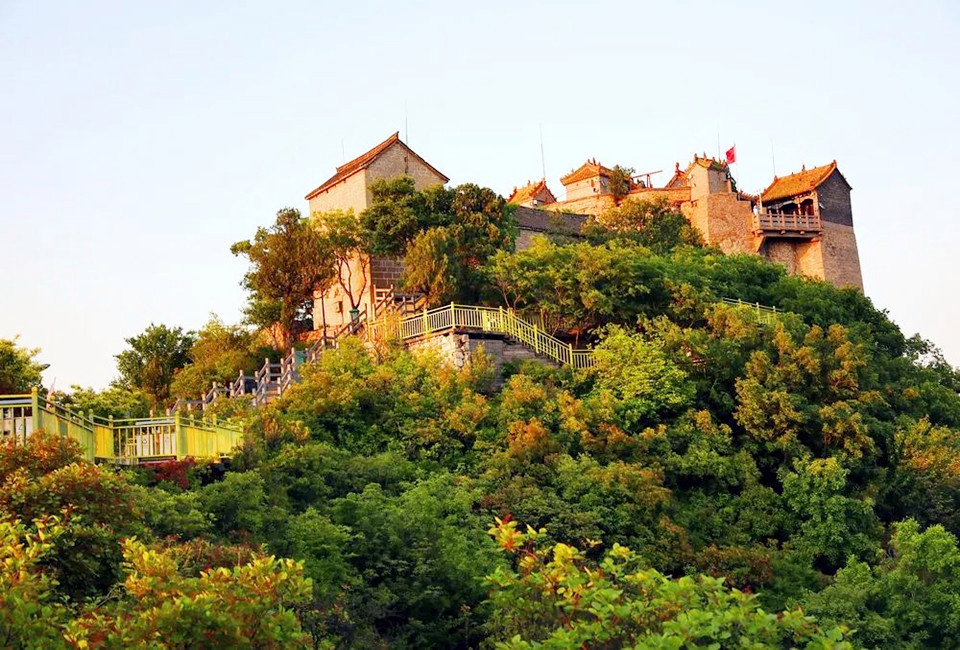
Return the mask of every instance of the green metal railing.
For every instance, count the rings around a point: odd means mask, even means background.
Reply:
[[[179,410],[162,417],[117,420],[96,417],[41,398],[35,388],[29,395],[0,395],[0,440],[21,444],[35,431],[41,430],[78,440],[88,460],[127,464],[185,457],[222,458],[231,455],[242,439],[242,429],[225,423],[185,415]],[[549,334],[537,325],[524,320],[508,309],[451,304],[412,315],[385,318],[363,324],[367,335],[375,340],[396,339],[407,341],[446,331],[469,330],[504,335],[526,346],[539,355],[560,364],[582,369],[594,365],[593,350],[577,349]],[[199,401],[201,408],[214,400],[221,392],[232,396],[249,394],[257,407],[266,404],[299,380],[299,365],[316,361],[328,342],[323,340],[316,348],[303,352],[294,351],[279,363],[266,362],[264,368],[254,378],[247,378],[242,373],[230,388],[214,386],[211,395]],[[752,310],[761,324],[771,325],[783,312],[775,308],[723,297],[722,304]]]
[[[593,364],[592,350],[580,350],[554,337],[535,324],[530,323],[518,317],[510,310],[505,309],[451,304],[399,319],[385,319],[367,325],[374,339],[390,339],[409,340],[448,330],[469,329],[505,335],[532,349],[535,353],[563,365],[571,365],[577,368],[587,368]]]
[[[721,298],[720,302],[727,305],[749,309],[754,311],[759,322],[766,325],[770,325],[774,324],[778,317],[785,312],[776,308],[762,305],[758,303],[752,303],[743,301],[739,299]]]
[[[229,456],[242,440],[242,430],[238,427],[213,420],[185,417],[178,412],[171,416],[128,419],[103,418],[74,411],[64,406],[40,397],[36,388],[28,395],[0,395],[0,442],[23,444],[32,433],[40,430],[79,441],[87,460],[127,464],[188,457],[207,458],[221,458]]]

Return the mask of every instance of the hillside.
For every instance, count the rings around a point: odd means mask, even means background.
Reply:
[[[530,361],[507,364],[498,377],[482,350],[459,370],[438,354],[348,336],[302,369],[302,381],[265,408],[254,409],[246,397],[219,401],[214,410],[244,427],[243,445],[227,464],[188,460],[117,469],[84,463],[70,441],[37,434],[0,450],[0,647],[67,646],[369,647],[956,647],[960,632],[960,372],[946,364],[930,342],[905,335],[860,292],[793,276],[758,256],[727,256],[705,246],[683,218],[662,205],[623,209],[617,230],[589,224],[582,236],[538,237],[526,251],[512,251],[510,210],[478,189],[442,197],[393,188],[360,222],[359,244],[406,254],[409,285],[437,305],[452,300],[506,306],[574,345],[593,348],[593,365],[585,370]],[[166,399],[235,372],[260,354],[262,340],[220,324],[189,340],[189,361],[170,375]],[[144,410],[146,387],[129,383],[101,393],[74,392],[73,405],[102,414]],[[253,315],[267,298],[254,266],[247,278]],[[724,296],[778,308],[776,319],[720,301]]]

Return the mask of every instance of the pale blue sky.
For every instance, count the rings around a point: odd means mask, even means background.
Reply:
[[[473,181],[505,193],[541,172],[538,128],[542,125],[548,182],[559,193],[558,177],[588,158],[666,173],[696,153],[737,144],[740,186],[757,191],[772,180],[771,143],[780,175],[836,159],[851,185],[865,290],[909,335],[918,331],[942,347],[952,363],[960,365],[960,227],[960,44],[960,2],[717,2],[530,3],[198,2],[0,2],[0,339],[20,334],[23,345],[42,347],[47,383],[105,386],[116,373],[112,355],[152,321],[198,329],[213,311],[228,321],[239,320],[244,297],[238,283],[245,266],[227,250],[288,205],[305,210],[303,196],[342,164],[403,127],[407,112],[410,146],[457,183]]]

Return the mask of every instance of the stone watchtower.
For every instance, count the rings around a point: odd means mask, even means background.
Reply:
[[[449,179],[422,158],[400,140],[398,131],[362,155],[336,168],[335,174],[307,195],[311,214],[334,210],[353,211],[357,216],[372,203],[371,185],[377,180],[393,178],[404,175],[412,177],[418,190],[445,184]],[[355,299],[359,298],[359,309],[371,317],[375,316],[377,290],[393,290],[398,284],[402,269],[398,260],[367,258],[355,260],[350,266],[351,292]],[[314,327],[318,330],[330,330],[329,334],[350,321],[350,299],[339,286],[335,285],[325,292],[318,292],[314,298]]]
[[[858,250],[853,225],[850,193],[852,188],[834,162],[776,179],[760,196],[761,205],[756,218],[755,232],[760,240],[759,250],[764,256],[784,264],[790,272],[822,278],[838,286],[851,286],[863,290]]]

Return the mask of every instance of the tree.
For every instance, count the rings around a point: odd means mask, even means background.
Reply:
[[[194,397],[209,389],[213,382],[223,384],[236,378],[240,370],[250,375],[260,367],[268,351],[259,348],[256,335],[243,327],[226,325],[213,314],[210,320],[199,332],[189,352],[190,363],[176,373],[171,386],[171,394],[180,397]]]
[[[0,394],[15,394],[29,392],[32,387],[41,387],[42,379],[42,373],[49,365],[35,362],[35,358],[39,353],[40,349],[25,349],[17,346],[17,337],[12,340],[0,339]]]
[[[259,554],[250,561],[231,568],[219,567],[201,571],[199,576],[190,575],[182,568],[173,550],[151,548],[136,539],[124,541],[123,551],[127,576],[123,584],[123,593],[108,605],[81,615],[67,627],[66,638],[76,647],[85,647],[90,643],[104,643],[109,647],[307,647],[308,639],[302,630],[293,608],[307,600],[310,592],[310,581],[304,578],[302,564]]]
[[[808,594],[803,602],[805,609],[825,622],[841,621],[853,628],[851,639],[861,647],[940,648],[958,648],[960,644],[960,554],[956,538],[938,525],[921,532],[919,525],[912,519],[895,524],[889,550],[875,566],[854,559],[838,572],[832,584],[817,594]]]
[[[794,647],[800,645],[817,648],[853,648],[843,638],[845,630],[839,626],[824,630],[800,610],[772,614],[762,610],[754,596],[726,588],[719,579],[696,575],[673,580],[653,569],[645,569],[639,557],[628,548],[615,544],[597,565],[587,560],[586,553],[568,544],[543,545],[545,530],[520,532],[515,521],[499,521],[489,532],[503,550],[516,556],[516,569],[499,569],[486,578],[491,590],[492,620],[489,626],[499,648],[520,650],[578,648]]]
[[[465,270],[457,253],[458,246],[453,234],[449,228],[435,227],[420,233],[409,246],[404,261],[404,274],[402,283],[405,290],[424,294],[430,307],[449,302],[458,296],[464,284]]]
[[[0,648],[51,648],[66,647],[58,628],[66,621],[67,611],[57,600],[54,593],[56,582],[43,571],[42,562],[52,554],[56,540],[62,532],[56,518],[37,519],[32,526],[23,525],[19,520],[0,518]]]
[[[276,222],[270,228],[258,228],[254,239],[237,242],[230,249],[234,255],[246,257],[251,265],[242,282],[249,295],[245,312],[249,322],[263,328],[269,328],[275,325],[279,330],[275,339],[278,347],[287,347],[298,322],[307,318],[315,291],[324,289],[335,280],[333,259],[327,243],[307,219],[301,218],[299,210],[285,207],[277,212]]]
[[[628,239],[641,245],[658,254],[665,254],[680,246],[705,246],[702,236],[683,214],[679,213],[665,198],[656,201],[632,200],[607,211],[589,222],[587,234],[600,239],[610,238],[610,234],[602,231],[611,231],[614,237]],[[597,231],[596,225],[602,229]]]
[[[633,175],[636,169],[617,165],[610,170],[610,174],[608,178],[609,188],[616,204],[619,205],[620,201],[628,195],[633,186]]]
[[[111,416],[118,419],[142,417],[148,416],[150,411],[150,402],[147,396],[141,391],[114,384],[103,390],[97,391],[91,387],[86,388],[76,385],[71,386],[70,392],[62,395],[58,394],[58,401],[62,404],[70,407],[74,410],[107,418]]]
[[[402,257],[409,243],[420,233],[432,227],[449,224],[451,192],[439,185],[422,191],[416,190],[414,179],[408,175],[391,179],[378,179],[371,186],[371,205],[360,214],[360,223],[369,236],[369,253],[377,256]]]
[[[597,389],[611,391],[618,401],[618,409],[625,424],[629,427],[657,415],[678,411],[690,401],[693,395],[693,385],[687,381],[686,373],[667,357],[660,342],[653,340],[645,340],[638,334],[632,334],[618,326],[610,326],[602,332],[601,342],[596,346],[594,354],[595,364],[592,369],[595,376]]]
[[[60,533],[54,542],[54,550],[41,562],[49,575],[57,581],[56,593],[75,600],[105,594],[120,574],[119,538],[142,531],[136,513],[136,507],[129,485],[123,476],[111,470],[82,461],[79,443],[69,438],[40,431],[29,436],[25,444],[0,444],[0,519],[13,518],[25,522],[56,516],[60,518]]]
[[[121,376],[120,383],[124,388],[141,390],[149,396],[154,408],[162,407],[170,397],[170,390],[175,372],[189,363],[189,351],[195,340],[195,333],[185,331],[180,327],[171,328],[164,325],[151,324],[144,332],[136,336],[125,339],[130,348],[116,355],[118,370]]]
[[[321,240],[323,247],[333,261],[335,270],[333,277],[350,303],[351,309],[355,310],[359,308],[368,283],[370,268],[370,252],[371,248],[370,233],[362,227],[358,219],[351,210],[347,211],[334,210],[326,213],[314,213],[313,218],[314,226],[322,232]]]

